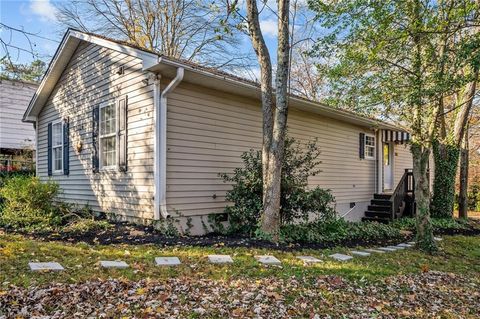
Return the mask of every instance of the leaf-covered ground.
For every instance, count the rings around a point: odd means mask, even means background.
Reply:
[[[480,306],[480,286],[478,281],[469,279],[458,275],[431,271],[423,273],[388,277],[380,282],[370,283],[359,281],[348,281],[336,276],[322,276],[309,280],[294,277],[286,279],[266,278],[260,280],[240,279],[221,281],[183,277],[161,280],[147,280],[133,281],[114,279],[104,281],[98,280],[75,284],[52,284],[42,288],[33,287],[25,288],[13,287],[0,298],[0,305],[5,311],[5,317],[46,318],[83,318],[90,317],[117,318],[121,317],[132,318],[227,318],[231,317],[286,318],[336,318],[340,317],[357,318],[397,318],[401,317],[420,318],[478,318]]]
[[[151,318],[226,318],[230,317],[249,318],[399,318],[477,318],[480,307],[480,237],[456,236],[445,236],[436,255],[427,255],[412,249],[354,259],[347,262],[337,262],[326,257],[333,252],[349,252],[346,248],[282,252],[264,249],[216,247],[160,247],[153,245],[92,245],[81,243],[46,242],[5,234],[0,236],[0,318],[84,318],[88,317],[121,318]],[[59,261],[67,270],[54,273],[29,272],[28,261]],[[184,264],[175,268],[154,267],[155,256],[178,256]],[[112,260],[119,259],[124,260],[132,267],[124,270],[103,270],[98,265],[98,261],[107,259]],[[258,264],[253,257],[257,254],[273,254],[282,261],[282,267],[266,267]],[[206,254],[231,254],[235,261],[233,265],[212,265],[207,262]],[[320,264],[305,266],[294,257],[299,255],[312,255],[323,260]]]

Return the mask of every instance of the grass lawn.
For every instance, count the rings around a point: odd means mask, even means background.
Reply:
[[[0,308],[2,304],[2,296],[13,295],[12,290],[23,296],[28,296],[39,287],[58,285],[59,290],[65,289],[65,295],[87,283],[91,285],[103,285],[99,291],[114,283],[122,282],[129,287],[126,291],[154,292],[158,283],[180,290],[175,295],[177,299],[164,301],[178,304],[179,313],[189,317],[214,317],[235,316],[235,310],[242,317],[254,316],[258,312],[242,302],[240,306],[221,309],[216,304],[212,313],[202,300],[212,298],[220,290],[233,296],[239,295],[238,300],[250,289],[256,294],[262,285],[268,287],[266,294],[272,298],[266,307],[275,306],[271,317],[309,317],[312,313],[325,315],[349,313],[347,308],[332,309],[329,303],[345,299],[345,303],[351,303],[358,299],[358,304],[379,294],[374,301],[370,300],[361,311],[382,313],[388,311],[400,316],[394,303],[396,294],[405,294],[406,298],[411,295],[411,279],[423,281],[429,295],[433,289],[440,294],[443,288],[445,294],[465,293],[472,297],[471,289],[478,292],[471,305],[480,306],[478,287],[480,280],[480,237],[447,236],[439,243],[440,251],[434,255],[427,255],[412,249],[357,258],[347,262],[336,262],[326,256],[336,252],[349,252],[343,248],[327,250],[304,250],[293,253],[261,249],[215,247],[212,248],[188,247],[159,248],[153,245],[90,245],[82,243],[75,244],[35,241],[19,235],[5,235],[0,235]],[[67,271],[51,273],[31,272],[28,268],[28,261],[57,261],[65,267]],[[158,256],[178,256],[183,264],[176,268],[156,267],[153,259]],[[273,254],[283,262],[282,267],[267,267],[257,264],[253,255]],[[102,270],[97,263],[101,260],[118,260],[125,260],[132,268],[121,270]],[[230,254],[234,259],[234,265],[210,265],[205,256],[209,254]],[[147,309],[157,312],[167,307],[159,305],[149,309],[145,304],[134,306],[126,305],[127,317]],[[404,316],[428,316],[428,307],[424,305],[407,308]],[[323,259],[322,263],[305,266],[294,257],[300,255],[310,255]],[[392,282],[396,283],[397,291],[389,296],[379,292]],[[455,309],[456,304],[440,308],[442,316],[449,318],[447,308]],[[447,276],[458,276],[465,287],[452,286],[456,281]],[[196,291],[207,296],[199,297],[198,302],[190,300]],[[3,300],[3,304],[22,304],[22,298],[13,301]],[[302,300],[308,304],[295,313]],[[422,277],[425,273],[436,277],[437,272],[441,273],[438,278]],[[462,316],[469,317],[472,310],[466,309]],[[319,279],[326,281],[319,289]],[[365,291],[358,295],[358,289]],[[117,293],[118,288],[110,288]],[[114,312],[116,317],[122,312]],[[180,289],[187,284],[186,290]],[[344,289],[336,289],[345,285]],[[230,291],[236,287],[241,289]]]
[[[287,278],[292,276],[311,277],[322,275],[338,275],[348,279],[357,279],[376,280],[390,275],[416,273],[427,269],[462,274],[468,276],[480,276],[480,237],[446,236],[443,241],[439,242],[440,250],[438,254],[428,255],[412,249],[382,254],[373,254],[369,257],[358,258],[345,262],[338,262],[326,257],[334,252],[348,253],[348,249],[343,248],[324,250],[303,250],[296,252],[284,252],[261,249],[231,248],[179,247],[158,248],[152,245],[90,245],[82,243],[72,244],[57,242],[46,242],[31,240],[18,235],[0,235],[0,263],[2,267],[0,274],[0,282],[7,282],[20,286],[40,285],[52,281],[70,283],[81,282],[92,279],[113,277],[134,280],[149,278],[168,278],[174,276],[183,276],[214,279],[257,278],[272,276]],[[65,267],[67,271],[56,273],[47,273],[30,272],[27,264],[31,261],[57,261]],[[178,267],[155,267],[154,258],[159,256],[178,256],[183,264]],[[132,268],[121,270],[106,270],[99,267],[99,260],[125,260]],[[283,262],[282,267],[264,267],[257,263],[253,255],[274,255]],[[215,265],[208,263],[207,254],[228,254],[234,258],[234,265]],[[309,255],[325,260],[324,262],[306,267],[294,256]]]

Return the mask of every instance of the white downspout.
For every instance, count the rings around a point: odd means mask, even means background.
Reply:
[[[162,92],[160,89],[160,78],[156,76],[154,83],[154,121],[155,125],[154,146],[154,179],[155,183],[154,192],[154,219],[159,220],[161,216],[168,219],[171,216],[167,210],[166,195],[166,184],[167,150],[167,95],[174,90],[183,79],[184,75],[184,68],[178,67],[176,76]]]
[[[383,149],[382,134],[382,130],[378,130],[377,133],[377,163],[377,169],[376,167],[377,173],[377,193],[383,193]]]
[[[38,153],[39,147],[38,149],[39,141],[38,143],[39,137],[39,121],[38,116],[36,116],[35,123],[35,176],[38,177],[39,177],[38,168],[39,163],[38,160],[39,156]]]

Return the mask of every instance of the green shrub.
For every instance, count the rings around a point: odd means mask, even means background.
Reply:
[[[469,192],[468,190],[467,196],[468,210],[473,211],[480,211],[480,184],[476,182],[473,182],[471,186]]]
[[[35,175],[34,171],[24,170],[20,170],[18,171],[0,171],[0,188],[2,188],[4,184],[5,184],[7,180],[16,177],[23,177],[21,176],[28,177],[33,176]]]
[[[83,233],[99,231],[106,230],[112,227],[112,224],[105,220],[95,220],[92,218],[81,218],[75,220],[67,225],[62,229],[64,232],[77,233]]]
[[[468,229],[468,222],[460,219],[446,218],[433,218],[431,219],[433,230],[436,231],[447,229]],[[392,223],[392,227],[402,230],[415,231],[416,229],[416,223],[415,218],[401,218],[396,220]]]
[[[318,159],[320,152],[316,144],[316,140],[303,144],[297,142],[292,138],[286,138],[285,145],[285,154],[282,168],[281,191],[281,206],[280,215],[282,226],[297,221],[305,221],[313,215],[317,218],[327,219],[335,215],[333,207],[334,198],[329,191],[316,187],[308,190],[308,178],[321,172],[318,167],[321,162]],[[229,225],[228,232],[235,233],[254,234],[257,229],[262,209],[262,168],[261,151],[250,150],[241,155],[245,167],[235,169],[233,174],[220,174],[224,181],[233,183],[233,188],[225,194],[227,201],[233,202],[233,206],[228,206],[225,210],[229,217]]]
[[[0,214],[0,223],[4,226],[15,228],[38,227],[45,227],[59,225],[62,221],[62,217],[58,214],[58,210],[53,201],[59,190],[58,184],[51,182],[42,183],[37,177],[25,176],[18,176],[7,179],[0,191],[0,195],[4,201],[2,210]]]
[[[349,242],[362,241],[374,241],[401,238],[400,230],[390,225],[377,223],[353,222],[346,221],[342,218],[337,219],[319,220],[305,223],[285,225],[281,229],[281,236],[284,241],[289,242],[300,242],[315,243],[334,244],[349,241]]]

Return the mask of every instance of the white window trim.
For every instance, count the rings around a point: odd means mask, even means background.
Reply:
[[[62,120],[59,120],[52,122],[52,137],[51,135],[52,141],[51,140],[52,146],[52,154],[51,158],[52,164],[51,162],[52,168],[52,172],[56,174],[62,173],[63,175],[64,163],[64,142],[63,138],[64,130],[63,122]],[[61,145],[59,146],[55,146],[53,145],[54,137],[54,131],[53,127],[58,124],[60,124],[61,130]],[[57,170],[55,170],[55,154],[54,150],[57,148],[61,148],[62,159],[61,164],[61,169]]]
[[[370,160],[375,160],[375,158],[377,142],[375,135],[371,134],[365,134],[364,145],[364,158]],[[373,146],[367,145],[367,137],[373,138],[374,144]],[[367,153],[367,148],[373,148],[373,156],[368,156]]]
[[[99,171],[112,171],[118,169],[118,144],[119,142],[118,137],[119,129],[118,131],[119,125],[117,101],[113,100],[114,101],[105,102],[101,103],[99,107],[99,123],[98,130],[99,136],[98,140],[99,162]],[[112,105],[112,102],[115,109],[115,115],[116,127],[115,132],[108,134],[102,135],[101,133],[102,113],[102,109],[108,106]],[[116,150],[115,159],[115,165],[103,166],[102,139],[111,137],[115,136],[115,152]]]

